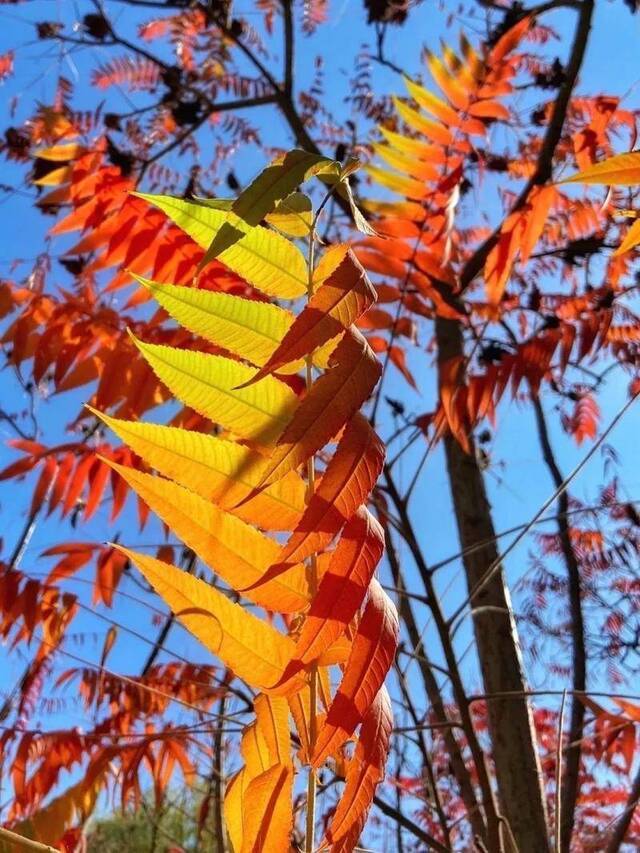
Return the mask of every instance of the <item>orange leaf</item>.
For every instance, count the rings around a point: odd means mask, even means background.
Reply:
[[[382,686],[393,661],[398,641],[399,626],[397,614],[394,606],[378,582],[374,580],[371,586],[371,594],[358,628],[346,666],[343,678],[317,739],[312,764],[317,767],[346,740],[363,720],[376,695]]]
[[[335,366],[315,381],[307,395],[296,409],[291,420],[279,439],[276,447],[262,476],[259,488],[266,487],[303,463],[339,432],[341,428],[360,407],[372,391],[380,377],[381,367],[365,339],[355,328],[351,328],[341,340],[331,358]]]
[[[390,698],[386,688],[382,687],[366,715],[360,733],[354,756],[347,765],[345,790],[326,833],[326,841],[331,844],[331,853],[347,853],[353,849],[363,829],[378,784],[383,780],[393,722]]]
[[[317,489],[292,535],[279,556],[279,563],[299,562],[326,547],[347,520],[366,499],[378,479],[384,460],[384,447],[364,416],[357,413],[347,426]]]
[[[384,550],[384,534],[378,522],[363,505],[347,524],[313,599],[295,648],[292,659],[284,671],[280,684],[284,683],[308,664],[319,657],[332,643],[342,635],[361,605],[374,572]]]
[[[341,262],[310,299],[304,309],[294,322],[275,351],[264,365],[245,385],[250,384],[275,371],[287,364],[310,355],[313,351],[348,329],[376,300],[376,293],[362,266],[350,249]]]

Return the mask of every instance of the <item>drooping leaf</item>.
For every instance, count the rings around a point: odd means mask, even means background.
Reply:
[[[244,820],[241,853],[261,853],[268,849],[288,851],[293,820],[292,804],[293,772],[292,767],[281,764],[275,764],[248,783],[244,796],[245,804],[243,811]]]
[[[110,462],[111,467],[118,472],[145,502],[176,534],[192,550],[228,585],[236,589],[251,587],[275,559],[279,549],[277,543],[241,520],[221,510],[213,504],[174,482]],[[299,564],[272,581],[253,588],[246,596],[256,603],[270,610],[286,613],[294,613],[304,609],[309,599],[305,568]]]
[[[293,652],[294,642],[270,625],[247,612],[211,586],[176,567],[117,545],[113,545],[136,565],[157,593],[168,605],[183,625],[207,648],[249,685],[263,690],[279,680]]]
[[[327,167],[335,166],[334,162],[321,155],[298,149],[293,149],[262,171],[235,200],[232,206],[232,211],[249,225],[257,226],[267,214],[273,211],[275,204],[295,190],[298,185]]]
[[[289,746],[288,704],[285,699],[261,694],[254,701],[256,721],[245,728],[241,744],[241,751],[245,764],[227,787],[224,804],[226,823],[234,850],[243,853],[261,853],[267,846],[287,851],[293,822],[292,804],[293,770]]]
[[[293,192],[279,202],[273,211],[265,216],[267,222],[285,234],[292,237],[308,237],[311,228],[313,219],[313,210],[310,198],[301,192]]]
[[[385,768],[393,722],[390,698],[386,688],[382,687],[368,710],[360,731],[354,755],[347,765],[345,789],[326,833],[326,842],[331,845],[331,853],[351,853],[363,829],[377,786],[384,778]]]
[[[346,740],[363,720],[377,693],[381,689],[394,657],[398,642],[399,626],[395,608],[378,582],[374,580],[371,585],[370,596],[356,633],[342,679],[324,723],[318,733],[313,758],[313,766],[318,766]]]

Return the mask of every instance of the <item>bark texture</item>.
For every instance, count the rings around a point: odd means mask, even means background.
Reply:
[[[498,698],[488,701],[488,714],[500,801],[520,853],[549,853],[547,817],[533,719],[527,698],[518,698]],[[502,566],[498,566],[491,579],[473,599],[473,624],[484,687],[486,694],[526,691],[520,647],[509,594]],[[454,437],[448,434],[444,442],[451,493],[461,546],[464,552],[483,542],[492,543],[479,550],[464,554],[463,561],[469,591],[481,581],[498,558],[493,521],[482,474],[471,439],[471,453],[466,453]],[[435,322],[439,364],[463,355],[462,330],[458,322],[438,318]]]

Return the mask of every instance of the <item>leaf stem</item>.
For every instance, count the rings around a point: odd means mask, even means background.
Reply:
[[[315,827],[316,793],[317,784],[315,771],[310,766],[308,775],[305,844],[305,853],[313,853],[315,846]],[[317,733],[317,698],[318,676],[317,667],[314,663],[311,669],[310,676],[309,723],[309,751],[311,756],[314,749]],[[313,292],[313,277],[315,257],[315,228],[319,210],[314,219],[309,233],[308,266],[307,301],[311,299]],[[306,502],[310,502],[315,490],[315,459],[312,454],[307,463],[307,485]],[[311,600],[315,596],[317,588],[317,554],[312,554],[309,560],[309,587]],[[306,388],[308,393],[312,384],[312,353],[306,355]]]

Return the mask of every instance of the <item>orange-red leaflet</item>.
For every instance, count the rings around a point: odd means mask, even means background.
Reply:
[[[363,505],[347,524],[313,599],[295,648],[293,657],[283,673],[281,683],[285,683],[306,665],[320,657],[324,650],[342,635],[361,605],[384,549],[384,534],[378,522]]]
[[[291,537],[279,554],[279,562],[299,562],[328,545],[339,530],[360,504],[364,503],[381,473],[385,455],[384,446],[364,416],[357,413],[346,427],[335,452],[325,471],[321,481]]]
[[[318,289],[289,329],[275,351],[261,369],[246,384],[252,383],[294,361],[303,358],[347,329],[376,301],[376,293],[363,268],[350,249],[342,261]]]
[[[347,765],[346,782],[344,791],[333,818],[327,830],[325,841],[330,844],[332,853],[349,853],[355,845],[364,827],[377,785],[384,779],[385,768],[393,722],[390,698],[385,687],[382,687],[370,708],[362,725],[354,755]]]
[[[280,437],[267,467],[263,473],[259,488],[266,487],[303,463],[334,437],[365,401],[379,380],[382,368],[365,339],[354,327],[345,333],[330,359],[335,365],[314,382],[309,392],[296,409],[289,423]]]
[[[350,737],[364,718],[376,695],[382,686],[393,661],[398,642],[399,624],[396,609],[378,582],[374,579],[371,584],[369,600],[359,625],[345,669],[343,678],[328,713],[325,721],[318,733],[312,762],[314,766],[318,766],[343,743]]]

